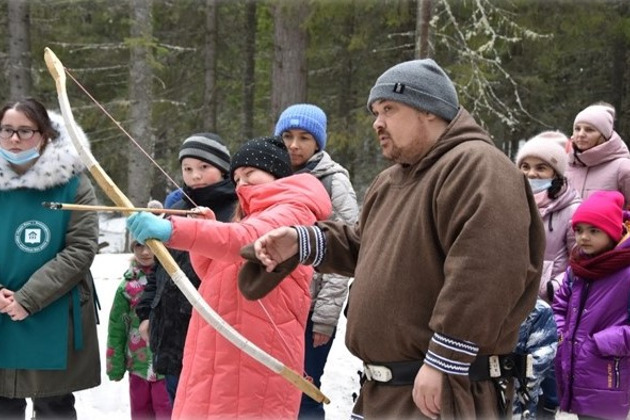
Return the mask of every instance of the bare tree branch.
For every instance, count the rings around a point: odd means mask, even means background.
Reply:
[[[540,34],[519,25],[513,20],[514,14],[498,6],[492,0],[463,0],[458,4],[472,7],[472,11],[465,20],[458,19],[449,0],[440,0],[440,12],[435,15],[431,21],[436,42],[450,50],[456,51],[462,64],[468,71],[458,73],[459,79],[455,81],[458,86],[460,94],[467,100],[471,112],[478,116],[487,113],[495,116],[511,129],[517,126],[525,116],[544,126],[545,124],[531,115],[524,107],[520,96],[518,83],[506,69],[502,61],[502,56],[509,52],[508,47],[526,40],[539,40],[552,37],[552,34]],[[497,93],[498,86],[505,87],[505,81],[511,88],[511,95],[508,99],[504,93]],[[485,123],[480,117],[480,123]]]

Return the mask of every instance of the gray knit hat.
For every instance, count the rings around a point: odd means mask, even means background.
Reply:
[[[181,146],[178,158],[180,162],[186,157],[192,157],[206,162],[218,168],[224,176],[229,172],[231,158],[230,153],[219,135],[212,133],[196,133],[186,139]]]
[[[458,112],[459,106],[458,97],[453,83],[440,66],[431,59],[421,59],[404,62],[396,65],[387,70],[379,77],[371,90],[367,103],[368,109],[371,113],[371,105],[378,100],[390,100],[403,103],[417,109],[429,112],[438,116],[449,122],[455,117]]]

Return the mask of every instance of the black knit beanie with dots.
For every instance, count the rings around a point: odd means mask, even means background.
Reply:
[[[230,168],[230,178],[234,181],[234,172],[237,168],[245,166],[254,167],[260,169],[273,175],[276,179],[286,177],[292,175],[292,172],[289,153],[281,137],[277,136],[255,138],[248,141],[233,155]]]

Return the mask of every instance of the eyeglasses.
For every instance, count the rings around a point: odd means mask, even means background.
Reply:
[[[0,127],[0,138],[6,140],[10,139],[14,134],[17,134],[20,140],[29,140],[33,137],[36,132],[42,132],[39,130],[22,128],[15,130],[8,127]]]

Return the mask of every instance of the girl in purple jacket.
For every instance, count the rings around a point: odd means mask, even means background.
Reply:
[[[572,219],[577,245],[570,258],[570,265],[561,288],[555,296],[553,308],[558,330],[559,342],[556,360],[556,373],[560,398],[560,409],[584,417],[592,417],[610,419],[625,419],[630,409],[630,328],[628,307],[630,295],[630,243],[624,223],[624,196],[616,191],[600,191],[594,193],[579,206]]]

